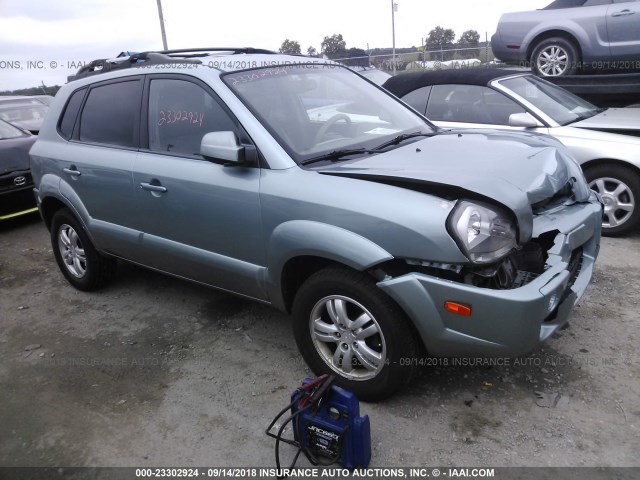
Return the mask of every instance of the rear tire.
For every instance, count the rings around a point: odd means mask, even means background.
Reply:
[[[575,74],[578,69],[578,51],[573,42],[561,37],[552,37],[541,41],[534,49],[530,60],[532,71],[539,76],[544,77],[553,77],[571,75]]]
[[[336,374],[336,384],[354,393],[361,400],[380,400],[392,394],[407,384],[415,374],[420,346],[417,334],[402,311],[393,300],[378,288],[372,279],[361,273],[338,267],[330,267],[313,274],[300,288],[293,303],[294,334],[299,350],[309,366],[316,374]]]
[[[51,225],[51,241],[55,258],[61,271],[65,277],[75,288],[85,291],[96,290],[106,285],[113,277],[116,267],[116,260],[102,256],[97,251],[79,221],[66,207],[54,213]]]
[[[640,221],[640,210],[638,202],[640,202],[640,175],[629,167],[613,164],[600,164],[587,169],[584,172],[590,188],[601,195],[605,203],[602,235],[614,237],[627,234],[638,228]]]

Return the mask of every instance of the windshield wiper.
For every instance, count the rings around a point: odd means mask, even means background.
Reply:
[[[433,135],[432,133],[413,132],[415,133],[403,134],[399,135],[392,139],[374,148],[374,151],[378,151],[390,146],[398,144],[408,139],[423,136],[429,137]]]
[[[358,154],[367,153],[381,153],[374,150],[369,150],[362,148],[358,149],[353,149],[335,150],[328,153],[324,154],[301,161],[299,165],[307,165],[318,162],[327,160],[332,161],[336,161],[340,160],[345,157]]]

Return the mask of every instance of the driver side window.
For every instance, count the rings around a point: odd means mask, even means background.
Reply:
[[[498,125],[508,125],[509,116],[514,113],[525,113],[525,109],[501,93],[487,87],[472,85],[435,85],[432,90],[425,115],[431,120],[453,122]]]
[[[207,133],[215,131],[236,131],[236,126],[234,122],[214,98],[200,86],[188,81],[172,79],[155,79],[150,82],[148,119],[149,131],[149,148],[153,151],[192,155],[199,155],[201,141],[203,136]]]

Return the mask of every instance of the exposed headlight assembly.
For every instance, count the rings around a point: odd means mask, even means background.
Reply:
[[[475,264],[486,264],[496,262],[505,256],[517,246],[515,225],[507,215],[495,207],[485,204],[466,201],[460,201],[451,213],[448,219],[448,230],[464,253]]]

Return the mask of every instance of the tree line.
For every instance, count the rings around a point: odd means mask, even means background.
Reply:
[[[10,90],[0,91],[0,96],[21,95],[29,96],[36,95],[41,95],[45,94],[54,96],[61,87],[62,86],[57,85],[52,86],[48,86],[44,87],[40,86],[28,88],[14,90]]]
[[[480,58],[484,56],[483,48],[487,42],[480,42],[480,34],[475,30],[468,30],[462,33],[456,42],[456,35],[453,29],[437,26],[429,32],[424,45],[419,47],[401,48],[396,48],[396,54],[420,53],[414,60],[448,60],[457,59]],[[307,56],[325,55],[331,59],[351,59],[350,64],[361,64],[368,67],[369,58],[364,58],[360,61],[353,57],[368,57],[378,55],[389,55],[393,50],[389,48],[375,49],[367,52],[363,49],[354,47],[347,49],[346,42],[341,34],[326,35],[321,43],[321,51],[317,52],[313,46],[309,46],[306,51]],[[297,40],[285,39],[279,48],[279,52],[284,54],[301,55],[301,44]]]

